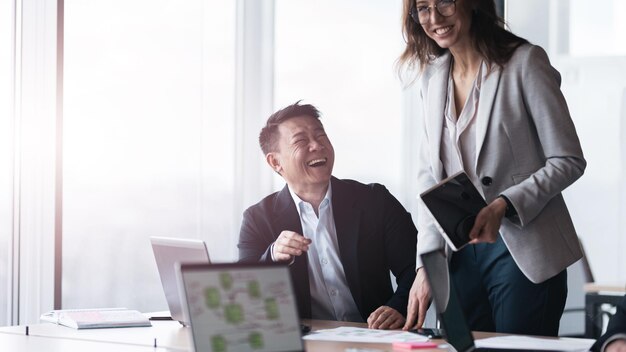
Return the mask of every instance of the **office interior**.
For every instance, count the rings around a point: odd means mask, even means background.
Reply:
[[[206,240],[212,261],[224,262],[237,260],[237,241],[242,211],[285,183],[267,166],[257,144],[258,132],[267,117],[275,110],[299,100],[316,105],[336,150],[335,176],[385,184],[412,214],[416,214],[416,119],[421,110],[416,88],[400,81],[394,65],[404,45],[400,28],[401,0],[347,0],[184,0],[0,0],[0,221],[0,326],[37,323],[41,313],[57,308],[125,307],[147,312],[167,309],[148,238],[152,235]],[[583,177],[564,192],[595,282],[625,287],[626,275],[626,83],[626,2],[615,0],[555,0],[499,0],[510,30],[545,48],[552,63],[562,74],[562,86],[589,165]],[[584,282],[588,280],[579,262],[570,269],[569,309],[562,321],[562,334],[578,334],[583,328]]]

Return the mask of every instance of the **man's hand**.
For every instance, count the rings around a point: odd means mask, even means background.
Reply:
[[[278,238],[274,243],[272,250],[273,257],[275,261],[291,261],[295,256],[299,256],[308,251],[311,240],[293,231],[282,231]]]
[[[624,339],[618,339],[611,342],[606,346],[605,351],[606,352],[626,352],[626,340]]]
[[[425,272],[423,268],[419,268],[417,272],[414,282],[410,291],[407,309],[407,318],[403,330],[417,329],[422,327],[430,301],[430,288],[426,278]]]
[[[386,306],[381,306],[373,312],[370,315],[367,320],[368,328],[373,329],[396,329],[401,328],[405,321],[405,318],[398,311],[393,308]]]
[[[483,243],[495,243],[497,239],[501,223],[506,211],[507,204],[505,200],[500,197],[498,197],[479,212],[473,227],[469,234],[470,240],[471,238],[470,244]]]

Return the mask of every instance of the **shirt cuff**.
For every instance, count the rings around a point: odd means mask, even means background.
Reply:
[[[275,262],[277,261],[274,256],[273,250],[274,248],[275,242],[271,244],[270,249],[270,253],[272,261]]]
[[[270,252],[271,258],[273,262],[278,262],[278,260],[276,260],[273,253],[273,249],[275,244],[275,242],[271,244],[270,248]],[[295,261],[295,255],[288,264],[288,265],[292,265]]]
[[[512,204],[509,198],[502,194],[498,196],[504,199],[503,200],[507,203],[505,214],[505,218],[510,219],[516,216],[517,214],[517,212],[515,208]]]
[[[620,339],[626,340],[626,333],[619,333],[612,336],[605,341],[600,350],[601,352],[605,352],[606,348],[610,343]]]

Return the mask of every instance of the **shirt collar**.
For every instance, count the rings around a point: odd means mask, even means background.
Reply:
[[[301,216],[301,204],[305,203],[307,204],[311,204],[303,200],[288,186],[289,191],[292,198],[296,206],[299,215]],[[332,195],[332,189],[331,182],[329,182],[328,186],[327,191],[321,203],[320,204],[320,208],[321,208],[325,205],[330,202]]]

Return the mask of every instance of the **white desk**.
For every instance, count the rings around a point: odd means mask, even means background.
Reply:
[[[130,352],[163,351],[191,351],[190,328],[182,327],[178,322],[170,321],[153,321],[153,327],[97,329],[78,330],[50,323],[37,324],[29,326],[29,336],[25,335],[25,326],[4,327],[0,329],[0,345],[3,351],[37,352],[41,351],[60,352],[84,351],[107,352],[113,351]],[[305,340],[304,344],[307,352],[344,352],[348,348],[376,349],[386,351],[391,351],[391,343],[364,343],[321,341]],[[311,325],[312,330],[332,328],[340,326],[352,326],[365,327],[365,324],[314,320],[304,320],[305,324]],[[473,337],[480,338],[507,335],[493,333],[475,332]],[[443,351],[437,349],[419,350],[422,351]],[[441,339],[433,342],[444,343]],[[153,346],[156,337],[157,347]]]
[[[190,351],[190,329],[183,327],[178,322],[170,321],[152,321],[153,327],[93,329],[78,330],[50,323],[44,323],[29,326],[29,336],[25,334],[25,326],[17,326],[0,328],[0,345],[3,351],[49,351],[53,352],[64,351]],[[155,339],[157,348],[154,347]]]

